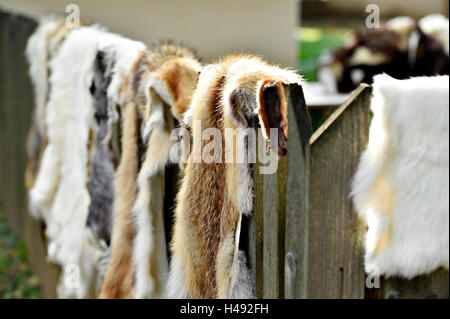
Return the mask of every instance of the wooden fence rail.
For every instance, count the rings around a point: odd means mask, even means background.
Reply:
[[[350,182],[367,141],[370,121],[369,105],[371,90],[369,86],[361,85],[313,134],[301,86],[291,85],[285,87],[288,104],[288,157],[279,162],[277,173],[270,175],[260,175],[255,164],[255,200],[254,211],[244,228],[248,229],[248,239],[249,263],[255,274],[257,298],[448,298],[449,278],[448,271],[440,270],[429,276],[422,276],[411,280],[397,279],[382,280],[380,289],[366,290],[363,263],[363,237],[364,228],[358,221],[349,196]],[[41,235],[41,226],[33,220],[27,212],[26,193],[24,188],[25,154],[25,144],[33,102],[33,94],[27,72],[28,67],[24,55],[26,41],[37,25],[30,19],[0,11],[0,181],[0,200],[10,225],[25,241],[32,266],[41,279],[44,297],[55,297],[55,289],[59,270],[45,261],[45,247]],[[176,166],[172,166],[155,179],[164,200],[158,203],[158,211],[165,216],[160,218],[159,224],[165,223],[166,230],[170,228],[178,175]]]
[[[354,91],[347,101],[337,109],[313,135],[301,87],[293,85],[286,87],[288,99],[288,153],[287,160],[281,160],[276,174],[268,175],[260,175],[255,170],[255,210],[253,216],[255,226],[252,238],[258,251],[253,252],[255,260],[264,261],[255,265],[257,296],[265,298],[364,298],[365,284],[363,264],[362,230],[349,198],[351,179],[355,171],[361,154],[367,142],[370,119],[369,110],[370,86],[362,85]]]

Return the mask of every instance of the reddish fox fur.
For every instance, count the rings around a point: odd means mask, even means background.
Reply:
[[[150,179],[163,169],[169,158],[171,143],[168,130],[168,119],[177,118],[184,112],[189,104],[191,95],[196,85],[200,65],[190,50],[170,44],[165,44],[154,50],[145,52],[136,59],[132,72],[126,77],[122,92],[123,105],[122,116],[122,153],[120,163],[115,176],[116,191],[114,208],[115,216],[113,227],[111,257],[99,296],[101,298],[115,298],[152,297],[154,293],[155,280],[163,277],[164,269],[152,269],[151,259],[156,246],[152,227],[151,194]],[[132,221],[147,221],[144,225],[136,224]],[[137,235],[136,242],[132,242]],[[166,259],[165,252],[162,258]]]
[[[180,190],[177,196],[174,236],[171,246],[173,254],[166,293],[168,298],[253,298],[253,289],[252,276],[246,268],[244,254],[238,250],[239,240],[239,227],[241,214],[250,214],[253,206],[253,180],[249,163],[224,163],[224,151],[221,163],[192,163],[193,152],[190,153],[190,160],[186,165]],[[201,121],[201,130],[207,128],[218,128],[225,138],[213,142],[196,139],[198,127],[193,127],[193,144],[203,145],[218,142],[222,150],[232,144],[234,157],[239,153],[247,154],[247,149],[237,149],[224,133],[225,128],[249,128],[253,119],[258,121],[266,138],[270,140],[269,127],[277,128],[279,137],[276,142],[280,156],[286,154],[287,123],[286,118],[286,100],[282,84],[293,83],[301,84],[301,78],[293,72],[269,65],[257,57],[245,56],[230,56],[216,64],[205,67],[200,76],[196,91],[193,96],[189,114],[185,120],[190,125],[197,120]]]

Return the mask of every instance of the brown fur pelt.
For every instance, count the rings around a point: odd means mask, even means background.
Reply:
[[[301,85],[302,81],[298,75],[291,71],[272,66],[253,56],[229,56],[216,64],[209,65],[203,69],[185,121],[191,127],[194,147],[184,171],[180,190],[177,196],[174,235],[171,245],[172,257],[166,295],[171,298],[253,298],[253,287],[252,276],[247,269],[245,254],[238,249],[241,214],[250,214],[253,207],[253,179],[248,156],[248,151],[251,140],[249,135],[246,143],[236,146],[232,139],[224,133],[226,128],[241,129],[251,128],[253,122],[258,122],[264,137],[271,142],[273,151],[278,148],[278,155],[283,156],[287,151],[287,134],[286,101],[283,84],[294,83]],[[207,143],[210,148],[226,150],[221,152],[219,162],[208,163],[203,160],[193,163],[196,144],[203,149]],[[204,140],[200,137],[205,128],[217,128],[222,134],[222,139]],[[233,155],[233,161],[225,163],[225,154],[229,150]],[[268,128],[275,128],[278,133],[278,139],[274,140]],[[243,163],[236,162],[236,154],[244,154],[245,159]],[[201,125],[194,124],[199,120]]]
[[[122,151],[120,162],[115,178],[116,191],[115,196],[113,230],[111,246],[111,257],[99,296],[101,298],[118,298],[151,297],[161,295],[154,290],[162,290],[162,280],[165,270],[163,264],[167,264],[164,246],[165,244],[155,232],[164,232],[163,227],[154,230],[153,223],[155,218],[152,211],[152,202],[151,181],[164,167],[169,160],[170,149],[172,145],[169,132],[174,118],[178,118],[186,109],[189,104],[191,95],[195,87],[200,66],[192,52],[188,49],[168,43],[140,55],[136,60],[131,73],[127,75],[122,91]],[[158,254],[158,258],[154,257],[153,253]]]

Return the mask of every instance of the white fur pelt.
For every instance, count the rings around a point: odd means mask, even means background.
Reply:
[[[46,144],[47,136],[45,121],[45,107],[47,103],[49,94],[49,79],[48,64],[50,60],[55,54],[61,42],[70,30],[64,25],[64,21],[61,17],[47,16],[40,19],[38,26],[28,40],[25,52],[26,57],[29,64],[29,75],[34,91],[34,101],[33,114],[30,128],[27,139],[27,167],[25,175],[25,184],[27,189],[31,189],[35,181],[40,164],[41,156]],[[32,207],[30,211],[33,217],[37,219],[41,219],[38,209]]]
[[[411,78],[407,80],[397,80],[383,74],[374,78],[371,108],[374,115],[370,129],[368,146],[362,157],[352,185],[352,195],[356,209],[368,226],[365,245],[365,267],[368,272],[378,269],[381,275],[411,278],[418,275],[429,273],[442,266],[448,269],[449,263],[449,89],[449,76],[444,76]]]
[[[48,91],[48,63],[51,53],[51,48],[50,37],[60,29],[63,25],[64,19],[60,17],[47,16],[40,19],[38,27],[28,40],[25,53],[29,66],[29,73],[34,89],[34,98],[35,102],[34,111],[34,117],[33,121],[36,125],[38,133],[41,137],[45,136],[45,105],[47,101]]]
[[[96,27],[83,27],[70,33],[64,42],[55,58],[50,62],[51,75],[50,82],[52,89],[47,107],[47,120],[49,145],[45,152],[41,170],[39,172],[38,180],[43,179],[53,178],[58,180],[56,193],[46,214],[45,221],[47,225],[46,233],[49,239],[48,258],[62,266],[63,270],[57,290],[59,298],[81,298],[94,296],[96,280],[96,266],[100,251],[89,245],[86,226],[87,211],[90,200],[87,188],[89,151],[88,147],[90,131],[94,129],[93,114],[93,99],[90,93],[90,88],[93,77],[93,64],[97,52],[98,42],[101,31]],[[73,274],[65,271],[71,265],[75,265],[79,268],[77,285],[71,285],[67,284]],[[40,184],[36,182],[35,193],[41,191]],[[76,67],[73,61],[78,61]]]

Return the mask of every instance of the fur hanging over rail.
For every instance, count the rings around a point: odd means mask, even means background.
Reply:
[[[45,150],[36,182],[30,193],[30,208],[39,211],[46,224],[46,234],[49,239],[48,259],[62,266],[63,270],[57,290],[58,296],[64,298],[71,297],[82,298],[95,296],[97,288],[97,267],[102,250],[91,243],[86,223],[90,198],[87,186],[90,179],[89,165],[92,161],[94,148],[93,138],[98,127],[94,120],[94,99],[91,92],[94,75],[94,65],[98,50],[116,52],[114,46],[132,46],[135,42],[104,31],[99,26],[79,28],[69,33],[58,52],[50,62],[50,94],[46,109],[45,119],[48,133],[48,144]],[[69,271],[75,264],[79,280],[78,286],[67,285],[74,273]],[[74,68],[73,61],[79,61],[79,65]],[[141,44],[136,42],[140,49],[146,48]]]
[[[63,269],[57,291],[60,298],[75,297],[81,298],[91,296],[96,287],[91,284],[96,275],[92,262],[97,259],[98,252],[88,245],[84,226],[87,215],[87,206],[89,202],[89,197],[86,187],[88,179],[87,165],[89,157],[88,153],[89,133],[92,128],[92,99],[89,89],[93,74],[92,68],[97,49],[97,30],[86,28],[81,28],[71,32],[63,43],[58,53],[50,63],[51,76],[50,81],[51,90],[46,112],[46,120],[48,135],[48,144],[44,152],[42,163],[36,182],[30,193],[30,206],[39,207],[47,227],[46,234],[49,238],[48,259],[61,265]],[[79,289],[65,285],[67,274],[64,267],[71,264],[79,266],[80,285]],[[74,69],[73,64],[75,59],[81,63]]]
[[[439,267],[449,268],[449,76],[444,76],[411,78],[407,80],[396,80],[384,74],[374,78],[371,108],[374,115],[370,129],[369,142],[366,150],[363,154],[352,184],[352,195],[356,209],[368,226],[366,237],[365,269],[369,273],[376,272],[381,275],[411,278],[418,275],[430,273]]]
[[[158,175],[169,161],[169,154],[174,142],[170,140],[170,132],[174,119],[179,119],[189,104],[191,95],[195,87],[200,66],[193,53],[188,49],[168,43],[140,55],[136,60],[132,71],[128,74],[123,88],[122,105],[122,153],[120,163],[115,178],[116,185],[121,185],[116,190],[114,209],[115,213],[110,262],[98,297],[105,298],[141,298],[162,297],[165,277],[167,273],[167,262],[162,206],[161,183],[157,183]]]
[[[134,61],[140,53],[146,49],[145,45],[140,42],[130,40],[111,33],[106,33],[99,38],[98,52],[95,60],[94,71],[94,79],[90,89],[94,99],[94,114],[96,123],[94,135],[95,145],[91,162],[91,175],[89,187],[90,201],[87,225],[92,233],[94,242],[104,248],[109,245],[111,235],[114,194],[114,174],[120,154],[118,145],[117,122],[119,117],[120,103],[120,92],[126,74],[130,72]]]
[[[70,30],[65,25],[65,21],[62,17],[50,16],[45,16],[40,20],[37,28],[28,40],[25,53],[29,66],[29,74],[34,90],[34,106],[33,115],[30,128],[27,139],[27,166],[25,176],[25,184],[27,189],[31,189],[34,183],[38,172],[43,151],[47,143],[47,137],[45,119],[45,107],[48,101],[49,91],[49,76],[48,63],[56,53],[61,43]],[[34,218],[40,218],[36,214]]]
[[[252,210],[254,194],[252,167],[249,161],[248,150],[254,139],[249,135],[245,143],[234,145],[233,138],[224,133],[226,128],[247,129],[253,126],[252,122],[259,122],[264,138],[270,141],[273,151],[277,150],[281,157],[287,153],[287,135],[286,100],[283,84],[295,83],[301,85],[302,81],[300,76],[293,72],[269,65],[256,57],[238,56],[228,57],[216,64],[206,66],[202,71],[189,109],[184,120],[191,127],[194,148],[183,172],[182,184],[178,194],[175,215],[174,237],[171,244],[172,256],[166,294],[170,298],[253,298],[253,277],[247,268],[245,252],[239,250],[240,226],[242,214],[250,214]],[[203,150],[207,143],[213,150],[218,162],[208,163],[202,160],[194,164],[196,146]],[[217,128],[225,138],[215,138],[211,141],[201,139],[202,133],[205,128]],[[244,163],[239,163],[234,160],[225,164],[224,157],[228,150],[233,154],[244,154]],[[269,128],[275,128],[279,137],[275,141]],[[225,152],[219,151],[225,146]]]

